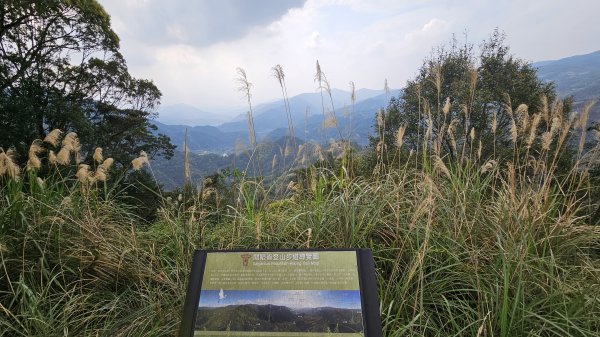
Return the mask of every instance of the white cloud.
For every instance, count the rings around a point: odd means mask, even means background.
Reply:
[[[256,25],[248,23],[243,34],[220,36],[207,25],[201,36],[191,38],[191,32],[203,26],[189,26],[195,17],[189,13],[183,13],[167,8],[164,17],[169,44],[155,39],[145,40],[138,30],[152,28],[134,24],[131,16],[144,16],[151,0],[130,0],[124,5],[115,5],[117,0],[102,0],[112,18],[114,28],[122,39],[121,47],[134,76],[153,79],[162,91],[164,104],[187,103],[206,109],[244,105],[244,101],[236,90],[235,67],[244,67],[253,85],[253,102],[257,103],[279,98],[280,92],[270,68],[279,63],[284,67],[289,94],[316,90],[313,79],[315,60],[319,60],[333,87],[346,88],[349,81],[354,81],[358,87],[382,88],[384,79],[388,79],[391,87],[399,88],[413,75],[434,46],[448,42],[454,33],[461,41],[463,30],[468,30],[468,40],[476,44],[487,37],[496,26],[507,32],[507,42],[516,55],[530,60],[553,59],[600,49],[597,38],[600,34],[600,25],[593,25],[600,2],[573,0],[566,2],[537,0],[525,1],[506,1],[450,0],[445,1],[381,0],[307,0],[302,7],[295,7],[269,22]],[[211,43],[191,43],[198,39]],[[178,21],[177,14],[186,18]]]
[[[313,49],[319,47],[321,44],[320,34],[319,33],[315,31],[309,36],[305,43],[306,47]]]

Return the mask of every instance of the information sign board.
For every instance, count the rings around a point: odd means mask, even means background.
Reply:
[[[288,250],[266,251],[196,251],[190,276],[180,331],[180,337],[200,336],[291,337],[381,337],[381,329],[373,260],[370,249],[352,250]]]

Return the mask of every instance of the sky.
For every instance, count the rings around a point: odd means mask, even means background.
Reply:
[[[283,67],[289,95],[316,91],[317,86],[314,81],[315,65],[318,60],[332,87],[348,90],[350,81],[354,82],[357,88],[383,89],[386,78],[391,88],[401,88],[416,72],[433,47],[448,43],[454,34],[460,42],[468,41],[478,46],[497,27],[507,34],[506,42],[514,55],[529,61],[551,60],[600,50],[600,25],[596,24],[600,1],[590,0],[302,0],[99,0],[111,17],[112,26],[121,39],[121,50],[127,61],[132,76],[153,80],[163,93],[162,106],[184,103],[211,112],[230,113],[244,106],[245,100],[238,88],[236,68],[243,67],[252,85],[252,100],[254,104],[280,99],[281,91],[272,71],[273,66],[279,64]]]
[[[361,305],[360,292],[357,290],[331,290],[327,291],[311,290],[232,290],[228,291],[206,290],[202,290],[199,302],[199,307],[218,307],[232,305],[254,304],[263,305],[270,304],[280,306],[285,306],[298,309],[303,308],[331,307],[349,309],[360,309]]]

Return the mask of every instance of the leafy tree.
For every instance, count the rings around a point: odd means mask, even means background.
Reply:
[[[103,147],[105,157],[112,157],[117,164],[116,169],[127,170],[131,161],[143,150],[151,157],[157,155],[172,156],[174,148],[167,136],[156,133],[156,127],[150,123],[160,102],[161,93],[152,81],[134,78],[129,74],[125,60],[119,52],[119,38],[111,28],[109,16],[96,0],[6,0],[0,6],[0,131],[0,147],[7,149],[13,147],[23,156],[34,139],[43,138],[53,129],[60,129],[65,132],[76,132],[81,140],[83,156],[91,156],[94,147]],[[152,219],[156,208],[159,186],[146,174],[137,172],[127,174],[117,181],[124,186],[119,189],[137,214],[147,219]]]
[[[29,144],[36,138],[42,138],[51,130],[57,128],[67,131],[74,131],[88,148],[83,147],[84,153],[90,153],[91,146],[104,146],[106,154],[125,165],[143,149],[151,156],[159,154],[171,157],[174,147],[165,135],[156,135],[148,119],[154,117],[154,110],[160,102],[161,93],[151,81],[133,78],[128,72],[125,61],[119,51],[119,39],[110,26],[110,17],[95,0],[49,0],[43,1],[9,0],[1,3],[0,10],[2,19],[0,27],[0,145],[5,148],[14,147],[21,153],[25,152]]]
[[[481,155],[484,159],[492,154],[501,155],[503,150],[512,147],[512,122],[520,123],[517,110],[525,108],[520,104],[526,104],[529,111],[549,110],[547,102],[552,102],[556,96],[553,84],[540,82],[536,74],[536,70],[529,63],[510,54],[509,48],[504,43],[505,35],[496,29],[481,46],[479,54],[475,53],[473,45],[468,43],[461,45],[453,38],[448,46],[437,47],[424,62],[415,78],[408,81],[405,88],[398,98],[392,99],[376,126],[377,134],[369,140],[374,149],[379,143],[381,148],[385,150],[383,157],[389,160],[396,141],[396,133],[400,126],[405,126],[405,130],[402,145],[404,149],[420,150],[426,135],[428,144],[441,156],[446,155],[456,159],[465,157],[479,151],[479,142],[481,142]],[[561,114],[566,115],[570,109],[570,102],[566,101],[562,107]],[[548,119],[543,119],[540,125],[548,123]]]

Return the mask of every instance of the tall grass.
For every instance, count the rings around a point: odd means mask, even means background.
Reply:
[[[565,150],[574,125],[580,125],[582,119],[530,133],[520,132],[514,142],[514,155],[508,160],[493,157],[480,160],[476,154],[477,132],[464,142],[462,160],[452,160],[435,152],[431,133],[424,132],[419,155],[398,156],[398,165],[386,165],[378,159],[378,174],[373,177],[338,175],[338,170],[356,171],[365,159],[359,156],[327,166],[326,157],[318,164],[285,174],[272,185],[242,175],[232,184],[234,200],[222,206],[214,182],[206,182],[202,190],[164,199],[156,222],[146,223],[118,201],[108,179],[110,166],[100,169],[106,161],[101,150],[93,155],[94,162],[84,166],[73,164],[72,157],[80,158],[76,136],[70,135],[59,151],[57,141],[33,142],[27,171],[20,168],[11,152],[0,152],[0,333],[9,336],[157,336],[174,335],[178,328],[193,249],[370,247],[375,258],[384,336],[597,336],[600,328],[600,229],[586,222],[586,198],[589,188],[587,171],[594,160],[577,160],[566,174],[557,174],[558,154]],[[148,164],[147,155],[142,154],[132,162],[132,170]],[[294,161],[302,163],[311,145],[306,143]],[[396,133],[396,149],[403,149],[403,127]],[[552,141],[553,146],[532,147],[531,143]],[[314,156],[324,157],[318,144],[313,147]],[[251,104],[248,125],[253,128]],[[444,111],[441,97],[437,108]],[[49,171],[41,180],[41,169]],[[57,149],[61,159],[52,157]]]

